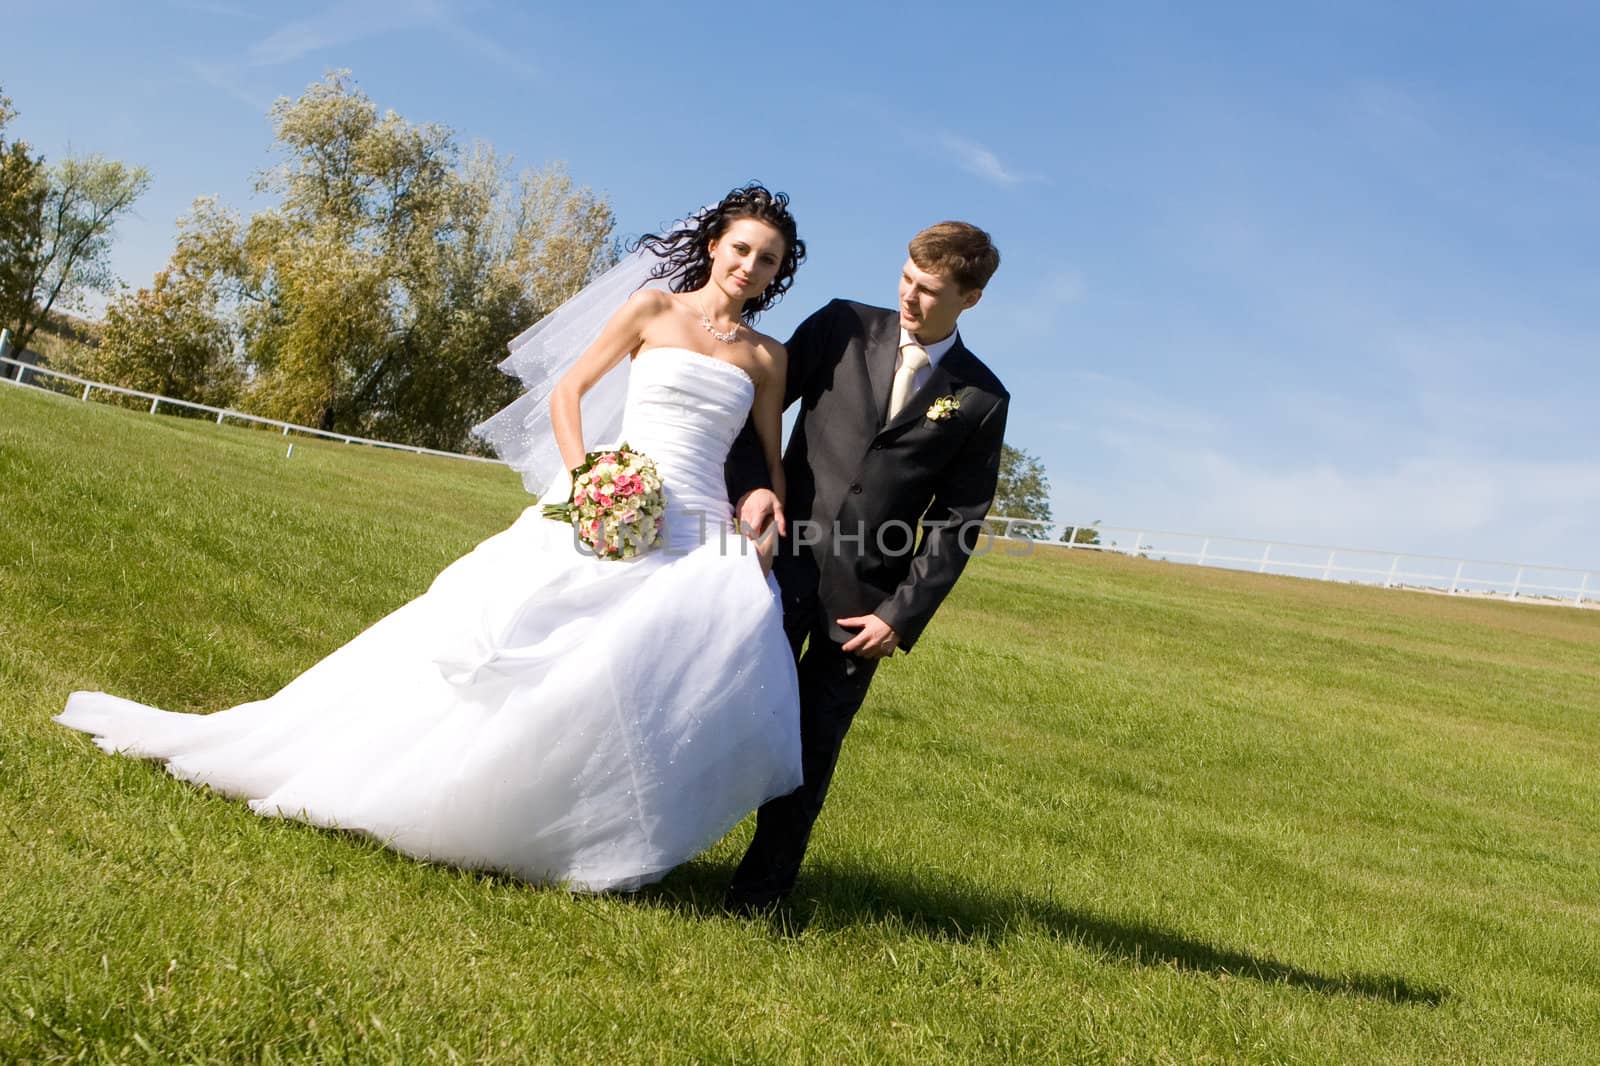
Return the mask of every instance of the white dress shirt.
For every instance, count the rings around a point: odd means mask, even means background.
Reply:
[[[929,365],[918,370],[913,379],[913,393],[924,387],[932,373],[933,369],[945,355],[954,347],[958,340],[958,331],[953,331],[948,337],[932,344],[922,344],[906,330],[902,326],[900,341],[901,349],[907,344],[915,343],[922,346],[929,356]],[[895,365],[896,373],[900,368],[904,352],[897,350]]]

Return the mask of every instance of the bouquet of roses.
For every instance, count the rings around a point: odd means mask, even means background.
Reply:
[[[625,442],[615,449],[589,453],[582,464],[573,470],[571,500],[542,507],[544,517],[574,523],[579,539],[603,559],[627,559],[654,545],[662,533],[666,503],[661,480],[653,461],[643,454],[632,452]]]

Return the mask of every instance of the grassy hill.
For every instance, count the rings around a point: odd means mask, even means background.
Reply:
[[[714,906],[749,833],[748,821],[708,854],[639,896],[587,897],[418,864],[360,839],[262,819],[48,722],[73,688],[98,688],[175,709],[205,711],[265,695],[424,587],[443,565],[510,521],[528,501],[504,469],[306,441],[203,423],[150,417],[13,388],[0,394],[0,1061],[296,1060],[738,1062],[1600,1062],[1600,613],[1445,598],[1051,551],[978,559],[914,655],[887,663],[854,729],[791,914],[777,923],[723,917]]]
[[[48,366],[69,371],[81,361],[89,351],[99,346],[103,330],[103,323],[60,311],[54,311],[42,322],[29,345],[29,350],[43,358]]]

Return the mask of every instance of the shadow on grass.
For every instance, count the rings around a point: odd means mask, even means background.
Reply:
[[[900,925],[913,935],[966,942],[997,943],[1027,928],[1042,928],[1052,935],[1135,966],[1170,966],[1187,971],[1289,985],[1327,995],[1355,996],[1397,1003],[1436,1006],[1449,996],[1446,990],[1419,985],[1393,975],[1325,975],[1240,950],[1214,945],[1145,923],[1120,921],[1024,894],[1000,895],[959,883],[913,883],[885,878],[865,870],[817,865],[808,866],[791,902],[769,915],[751,920],[769,923],[776,935],[795,935],[807,929],[836,930],[867,924]],[[641,891],[635,898],[641,903],[670,908],[698,916],[727,916],[720,900],[733,866],[699,862],[678,869],[664,881]]]
[[[1329,976],[1243,951],[1214,945],[1145,923],[1119,921],[1019,892],[1000,894],[956,881],[889,879],[864,869],[813,863],[806,866],[797,889],[785,906],[750,921],[768,924],[776,936],[794,936],[808,929],[843,930],[869,924],[903,928],[912,936],[995,945],[1025,929],[1042,928],[1051,935],[1137,966],[1171,966],[1180,970],[1294,986],[1326,995],[1355,996],[1397,1003],[1436,1006],[1449,997],[1446,990],[1414,984],[1398,976],[1353,974]],[[698,917],[729,918],[721,899],[734,870],[731,860],[701,860],[677,868],[665,879],[631,894],[617,892],[613,897]],[[336,829],[314,829],[315,833],[333,833],[399,865],[411,862],[365,833]],[[527,885],[517,877],[489,872],[461,871],[464,876],[510,887]],[[235,806],[234,802],[205,788],[195,791],[222,805]],[[310,828],[286,820],[284,829],[299,832]]]

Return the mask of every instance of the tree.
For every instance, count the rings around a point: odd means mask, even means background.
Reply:
[[[123,294],[108,304],[100,346],[85,359],[80,371],[95,379],[143,391],[218,406],[231,406],[243,387],[243,369],[234,352],[233,339],[228,324],[216,314],[215,294],[202,278],[165,269],[157,273],[151,287]]]
[[[23,253],[15,265],[17,278],[7,299],[8,323],[14,327],[17,347],[25,348],[58,303],[67,308],[81,308],[88,292],[110,292],[116,282],[108,262],[114,226],[149,185],[148,171],[95,155],[84,158],[69,158],[45,171],[36,225],[25,236]]]
[[[1049,480],[1042,462],[1032,454],[1005,444],[1003,448],[995,499],[990,512],[997,516],[1037,520],[1038,526],[1017,524],[1006,532],[1011,536],[1040,537],[1047,534],[1046,526],[1052,522]],[[1090,525],[1064,528],[1060,538],[1063,543],[1099,545],[1098,521]]]
[[[991,513],[1006,517],[1034,519],[1042,523],[1049,523],[1052,517],[1049,480],[1041,461],[1029,453],[1005,444],[1002,449],[1001,464]]]
[[[16,115],[9,99],[0,92],[0,326],[17,328],[24,318],[30,297],[28,279],[35,273],[40,247],[41,224],[47,187],[42,157],[34,156],[26,142],[5,140],[5,128]]]
[[[409,123],[392,112],[383,113],[342,72],[332,72],[296,100],[278,99],[271,111],[282,162],[258,178],[257,190],[275,194],[278,204],[245,220],[207,199],[182,221],[170,272],[202,283],[239,337],[239,358],[250,382],[242,403],[254,412],[322,428],[441,448],[468,447],[470,427],[515,396],[518,385],[495,369],[505,342],[560,303],[614,259],[609,241],[614,218],[608,205],[557,167],[511,182],[492,149],[477,146],[464,158],[445,126]]]
[[[1070,526],[1063,530],[1060,541],[1064,543],[1091,545],[1099,545],[1101,542],[1099,529],[1100,519],[1086,526]]]

